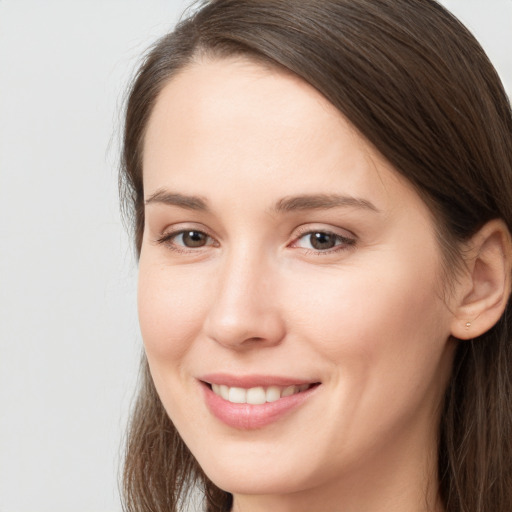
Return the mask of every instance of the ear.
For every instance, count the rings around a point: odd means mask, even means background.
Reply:
[[[504,222],[497,219],[485,224],[469,241],[467,253],[465,255],[466,272],[457,285],[457,302],[451,327],[451,335],[459,339],[471,339],[481,335],[495,325],[505,310],[511,291],[511,281],[512,247],[511,236]]]

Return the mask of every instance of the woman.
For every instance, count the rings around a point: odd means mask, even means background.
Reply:
[[[512,200],[512,119],[509,104],[496,73],[476,41],[462,25],[433,0],[378,0],[294,1],[218,0],[205,3],[152,49],[134,81],[127,104],[122,181],[128,211],[132,212],[139,263],[139,316],[145,348],[142,385],[129,433],[124,476],[126,511],[178,511],[194,483],[205,489],[207,511],[504,511],[512,509],[511,392],[510,297]]]

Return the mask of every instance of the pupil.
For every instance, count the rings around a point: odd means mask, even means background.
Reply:
[[[188,247],[200,247],[205,245],[206,241],[206,235],[203,233],[195,231],[191,231],[183,233],[183,240],[184,244]]]
[[[329,234],[325,233],[318,232],[310,235],[310,240],[312,247],[318,250],[322,250],[329,249],[335,246],[335,237]]]

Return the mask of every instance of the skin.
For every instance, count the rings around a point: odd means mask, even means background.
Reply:
[[[469,292],[463,279],[449,296],[442,287],[442,258],[431,213],[415,191],[320,93],[296,77],[241,59],[198,61],[172,79],[162,91],[150,119],[144,145],[143,169],[146,204],[146,222],[140,258],[139,295],[140,325],[152,376],[165,408],[192,453],[214,484],[234,494],[234,511],[313,511],[367,512],[386,511],[402,512],[443,510],[437,498],[436,437],[440,404],[451,368],[455,343],[450,336],[459,304],[454,303]],[[199,378],[213,372],[288,376],[322,383],[313,395],[299,407],[264,428],[245,430],[229,427],[214,417],[206,407]],[[334,193],[364,202],[333,207],[276,211],[275,205],[285,197]],[[163,191],[202,198],[209,210],[160,203],[154,195]],[[313,248],[309,232],[329,232],[341,236],[332,249]],[[186,247],[187,240],[175,233],[184,229],[207,233],[204,246]]]

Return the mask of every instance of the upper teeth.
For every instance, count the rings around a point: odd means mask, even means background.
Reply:
[[[288,387],[272,386],[266,388],[262,387],[256,387],[247,389],[236,387],[229,387],[225,385],[212,384],[212,389],[215,394],[230,402],[240,404],[245,403],[255,405],[263,404],[267,402],[273,402],[285,397],[304,391],[310,387],[309,384],[286,386]]]

